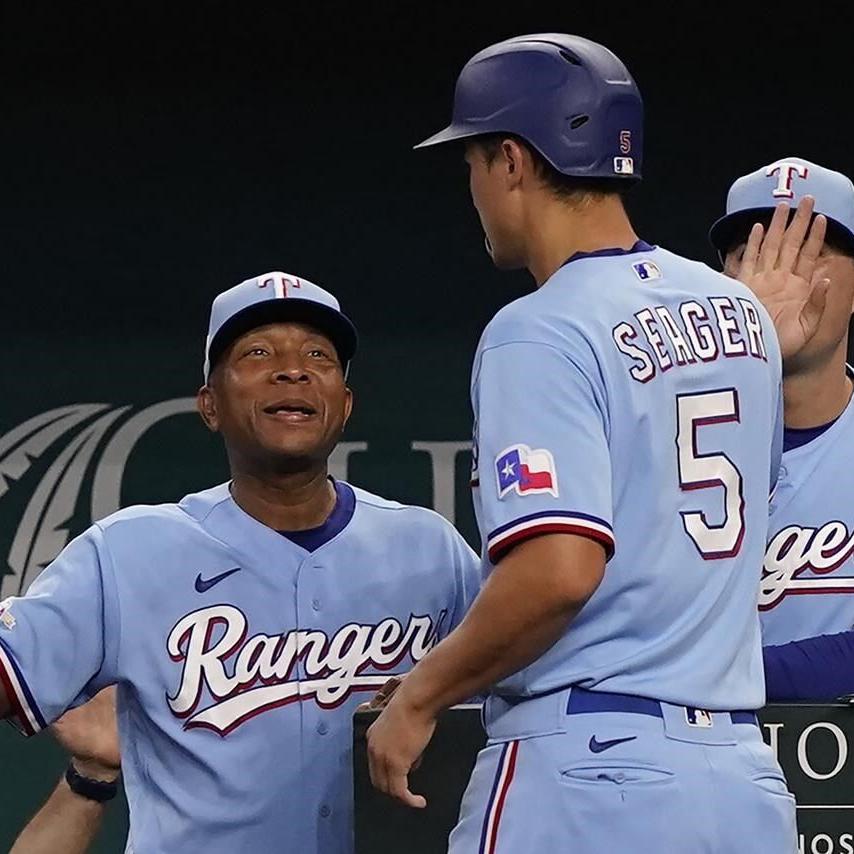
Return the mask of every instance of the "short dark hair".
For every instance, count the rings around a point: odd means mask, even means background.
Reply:
[[[520,136],[510,133],[491,133],[477,136],[469,140],[483,151],[488,167],[492,164],[499,152],[504,141],[510,139],[523,146],[530,152],[534,163],[536,174],[553,193],[560,198],[568,200],[576,200],[587,195],[599,196],[616,195],[623,197],[637,182],[619,178],[585,177],[564,175],[543,157],[538,150]]]

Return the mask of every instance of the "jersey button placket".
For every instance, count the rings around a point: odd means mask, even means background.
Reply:
[[[328,818],[331,814],[331,808],[327,804],[323,804],[319,809],[319,813],[322,818]]]

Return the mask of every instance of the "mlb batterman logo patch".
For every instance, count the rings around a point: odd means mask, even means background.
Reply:
[[[692,707],[685,707],[686,720],[689,726],[705,728],[711,728],[713,725],[713,719],[711,713],[706,710]]]
[[[653,261],[644,260],[632,264],[633,269],[637,277],[642,281],[647,281],[661,278],[662,274],[660,269]]]
[[[12,599],[5,599],[0,604],[0,627],[10,631],[16,627],[16,620],[11,611]]]
[[[507,448],[499,454],[495,461],[499,498],[504,498],[509,492],[513,491],[522,496],[540,493],[548,493],[558,498],[558,487],[556,470],[553,457],[548,449],[532,449],[522,443]]]

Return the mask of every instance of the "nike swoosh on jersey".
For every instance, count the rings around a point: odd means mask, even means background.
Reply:
[[[239,567],[224,572],[208,579],[203,579],[201,573],[198,574],[195,580],[195,588],[198,593],[204,593],[229,576],[241,570]]]
[[[634,736],[603,741],[598,741],[594,734],[591,738],[588,745],[590,751],[594,753],[600,753],[609,749],[619,744],[634,740],[638,737]]]

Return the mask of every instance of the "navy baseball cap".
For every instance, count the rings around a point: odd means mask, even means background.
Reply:
[[[722,254],[729,250],[737,238],[746,237],[751,226],[757,222],[767,223],[776,206],[782,201],[789,202],[793,210],[804,195],[811,195],[815,200],[814,212],[828,218],[827,236],[854,255],[854,185],[850,179],[842,174],[797,157],[788,157],[774,162],[736,180],[729,190],[725,215],[716,221],[710,229],[709,238],[713,246]]]
[[[356,350],[357,344],[357,332],[352,322],[341,311],[339,302],[332,294],[306,279],[276,271],[248,279],[218,295],[213,302],[205,351],[204,378],[207,383],[214,365],[236,339],[250,330],[270,323],[292,321],[309,324],[327,335],[334,345],[345,371]]]

